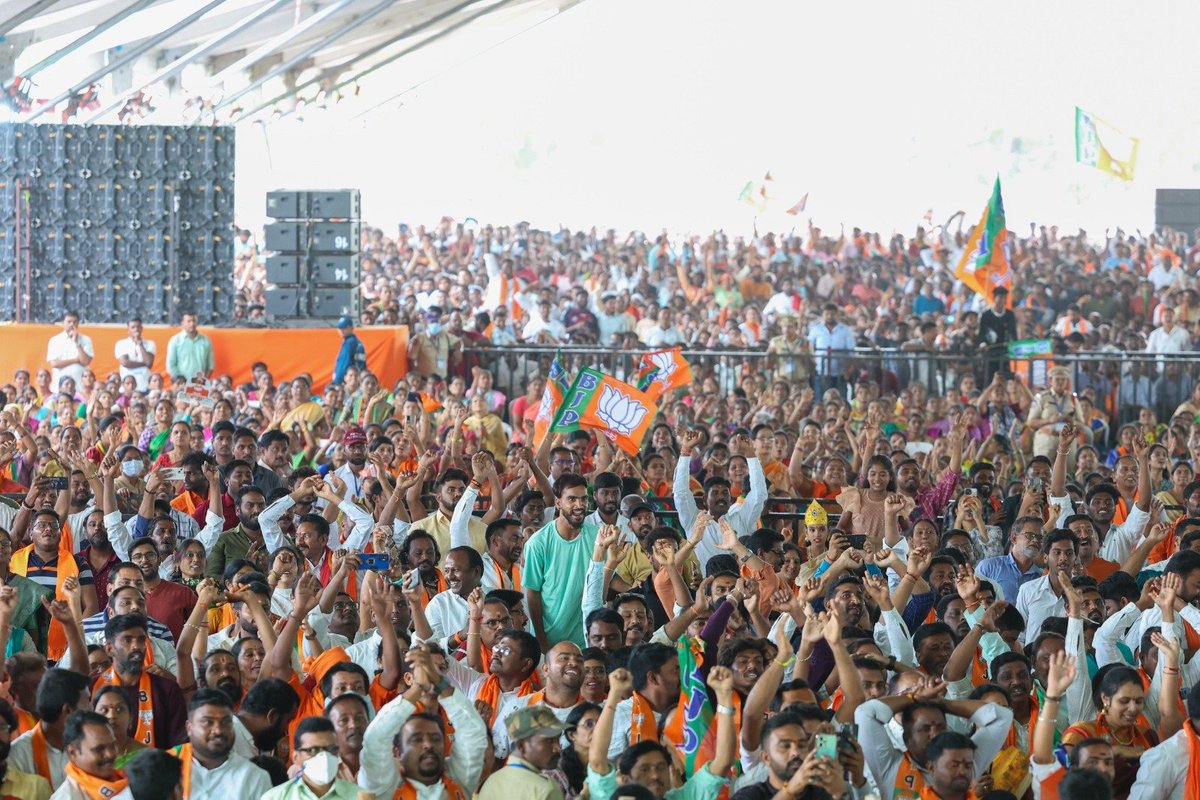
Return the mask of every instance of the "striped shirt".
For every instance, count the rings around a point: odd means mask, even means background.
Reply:
[[[28,568],[25,577],[41,586],[45,587],[53,593],[57,591],[57,583],[59,554],[44,562],[38,555],[35,550],[30,550],[28,557]],[[85,557],[74,555],[78,570],[78,578],[80,585],[92,585],[94,581],[91,568]]]
[[[95,634],[103,636],[106,625],[110,617],[109,609],[105,608],[100,612],[84,619],[83,624],[85,637]],[[162,623],[152,618],[148,618],[147,632],[149,636],[174,644],[175,638],[170,629]]]

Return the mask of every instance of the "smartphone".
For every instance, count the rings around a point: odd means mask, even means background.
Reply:
[[[818,757],[825,757],[831,760],[836,760],[838,757],[838,734],[816,734],[815,739],[815,750]]]
[[[839,745],[844,750],[855,751],[854,743],[858,740],[859,732],[859,726],[855,723],[845,723],[839,733]]]
[[[1028,486],[1031,491],[1040,493],[1043,489],[1043,482],[1041,478],[1036,476],[1030,478],[1028,482]]]
[[[866,535],[857,535],[851,534],[847,536],[850,548],[861,550],[864,548],[867,539]]]
[[[53,477],[48,480],[48,485],[51,490],[62,491],[69,489],[69,478],[65,477]]]
[[[418,571],[414,569],[404,581],[405,588],[411,590],[416,589],[420,582],[420,579]]]
[[[164,480],[175,481],[182,481],[184,477],[184,468],[180,467],[165,467],[160,470],[161,475]]]
[[[363,553],[359,554],[359,570],[367,570],[379,572],[384,572],[390,569],[390,555],[386,553]]]

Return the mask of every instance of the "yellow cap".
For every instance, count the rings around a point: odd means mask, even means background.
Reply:
[[[804,520],[806,525],[828,525],[828,515],[823,507],[815,498],[810,504],[806,510]]]

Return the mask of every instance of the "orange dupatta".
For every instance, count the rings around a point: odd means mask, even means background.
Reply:
[[[39,722],[32,730],[31,739],[31,748],[36,774],[40,775],[53,785],[49,764],[48,751],[48,744],[42,727]]]
[[[444,774],[441,779],[446,797],[450,800],[467,800],[467,795],[457,783]],[[417,800],[418,795],[415,788],[410,780],[403,779],[399,788],[393,795],[393,800]]]
[[[15,706],[12,706],[18,718],[18,736],[23,734],[33,729],[37,724],[37,720],[28,712]]]
[[[1069,727],[1063,734],[1063,744],[1073,746],[1075,742],[1084,738],[1097,737],[1105,738],[1113,742],[1117,742],[1110,728],[1105,721],[1103,713],[1099,713],[1094,721],[1090,722],[1077,723]],[[1145,750],[1154,746],[1147,737],[1145,732],[1149,730],[1148,723],[1143,716],[1139,716],[1138,724],[1133,730],[1132,740],[1125,745],[1130,747],[1139,746]],[[1069,736],[1073,741],[1067,741]]]
[[[923,786],[919,794],[920,800],[942,800],[931,786]],[[970,789],[965,796],[964,800],[978,800],[977,795]]]
[[[1183,795],[1184,800],[1200,800],[1200,739],[1191,720],[1186,720],[1182,729],[1187,740],[1189,756]]]
[[[192,768],[192,749],[189,741],[169,751],[181,761],[182,765],[182,792],[184,800],[188,800],[191,796],[190,783]]]
[[[629,743],[634,744],[641,741],[657,741],[659,737],[658,720],[653,706],[639,692],[633,691],[631,698],[631,726],[629,734]]]
[[[448,584],[441,570],[435,569],[437,577],[437,593],[440,593],[448,589]],[[422,581],[422,586],[423,592],[421,598],[421,606],[424,610],[431,598],[428,588]]]
[[[138,682],[138,706],[136,714],[137,724],[135,735],[137,741],[148,747],[155,747],[155,741],[153,727],[154,713],[153,709],[150,677],[148,672],[143,669]],[[98,677],[93,687],[93,692],[97,686],[121,686],[119,679],[115,673],[115,668],[110,668]]]
[[[476,696],[476,700],[481,700],[487,703],[491,709],[491,713],[489,721],[489,728],[496,723],[498,712],[498,707],[501,691],[498,676],[493,674],[488,676]],[[535,670],[520,684],[516,691],[518,697],[525,697],[533,694],[538,690],[537,674]]]
[[[913,763],[910,755],[906,752],[903,757],[897,771],[893,793],[892,800],[915,800],[919,798],[927,800],[925,781],[921,772]],[[940,800],[934,793],[933,800]]]
[[[493,558],[492,562],[497,578],[497,585],[501,588],[506,588],[518,591],[521,591],[520,574],[520,570],[515,570],[512,578],[502,570],[497,562]]]
[[[78,787],[92,800],[108,800],[118,794],[126,788],[127,784],[124,774],[121,770],[114,770],[112,779],[108,780],[89,774],[78,768],[72,763],[68,762],[65,768],[65,774],[67,779],[75,782]]]
[[[68,577],[79,577],[78,565],[71,551],[70,536],[64,535],[60,539],[57,562],[55,594],[58,599],[65,599],[63,584]],[[67,643],[65,633],[60,623],[52,618],[49,630],[47,645],[47,658],[58,661],[65,652]],[[29,556],[33,551],[33,545],[31,544],[14,552],[11,557],[9,567],[11,573],[27,577]]]

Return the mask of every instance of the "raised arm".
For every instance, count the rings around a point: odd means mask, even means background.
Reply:
[[[717,734],[714,755],[706,767],[712,775],[722,778],[726,776],[738,755],[736,726],[733,719],[734,709],[733,675],[729,667],[713,666],[709,673],[707,683],[713,690],[717,700]]]
[[[632,676],[626,668],[618,668],[609,675],[609,693],[593,731],[588,757],[588,766],[591,771],[601,775],[607,775],[610,770],[608,754],[613,732],[613,726],[617,705],[632,695]]]
[[[298,578],[293,600],[293,610],[286,618],[285,623],[273,645],[268,651],[260,672],[260,679],[271,677],[287,680],[293,673],[291,658],[298,631],[308,614],[317,604],[321,588],[319,579],[309,573],[305,573]]]

